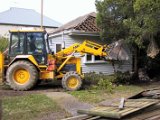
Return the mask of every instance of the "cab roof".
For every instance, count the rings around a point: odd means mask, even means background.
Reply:
[[[14,30],[9,30],[10,33],[15,32],[47,32],[43,29],[12,29]]]

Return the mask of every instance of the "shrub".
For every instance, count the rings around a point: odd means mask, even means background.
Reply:
[[[3,37],[0,37],[0,44],[1,42],[0,47],[0,52],[1,52],[5,51],[8,46],[9,42],[7,38]]]
[[[118,71],[114,74],[115,78],[113,82],[116,84],[130,84],[131,82],[131,76],[129,72],[129,71],[123,73],[119,71]]]
[[[84,81],[85,88],[100,89],[111,91],[113,90],[111,89],[113,89],[115,85],[123,84],[127,84],[131,83],[131,76],[129,72],[125,72],[123,73],[118,71],[117,73],[116,71],[116,73],[112,75],[99,74],[93,73],[95,72],[87,73],[85,75],[85,83]]]
[[[91,73],[89,73],[85,74],[85,83],[84,81],[85,88],[93,89],[97,89],[102,90],[112,91],[113,88],[113,84],[112,83],[114,79],[114,76],[102,74],[97,74],[93,72]]]
[[[113,85],[111,81],[107,79],[103,79],[103,78],[99,80],[97,89],[104,90],[108,90],[106,91],[112,92],[113,88]]]

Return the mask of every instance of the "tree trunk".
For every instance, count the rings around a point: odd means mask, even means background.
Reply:
[[[138,73],[138,48],[139,47],[135,46],[133,52],[133,71],[134,73]]]

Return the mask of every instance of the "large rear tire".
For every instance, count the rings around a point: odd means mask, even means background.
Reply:
[[[21,60],[22,61],[18,61],[14,63],[8,68],[7,73],[7,81],[9,85],[12,89],[21,91],[28,90],[34,87],[37,82],[38,78],[38,72],[35,66],[31,63],[27,61]]]
[[[76,73],[78,72],[73,71],[71,72],[66,73],[62,79],[62,87],[67,90],[71,91],[75,91],[80,89],[82,85],[82,79],[79,74]]]

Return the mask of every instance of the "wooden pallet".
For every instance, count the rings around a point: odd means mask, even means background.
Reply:
[[[119,108],[119,104],[118,102],[116,103],[112,103],[111,105],[107,106],[101,106],[86,110],[78,110],[78,113],[85,114],[93,116],[99,116],[109,118],[114,118],[119,119],[126,116],[131,114],[137,111],[139,111],[150,106],[157,104],[159,101],[160,100],[150,99],[129,99],[125,101],[123,108]]]

